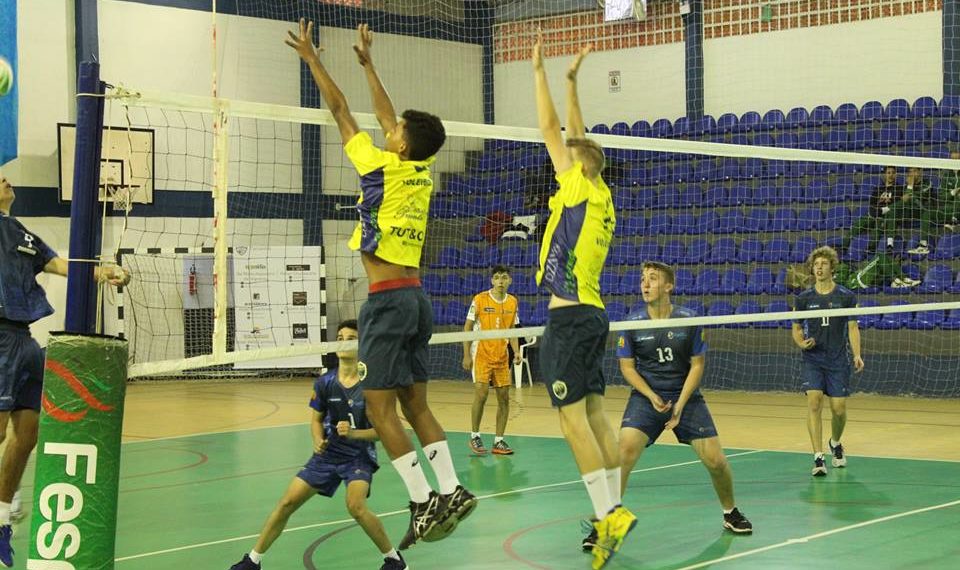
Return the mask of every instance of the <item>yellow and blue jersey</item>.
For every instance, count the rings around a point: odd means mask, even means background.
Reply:
[[[545,286],[557,297],[604,309],[601,298],[599,282],[616,224],[615,215],[610,190],[599,176],[596,185],[584,177],[581,162],[575,161],[569,169],[555,176],[560,188],[549,200],[550,216],[546,226],[540,253],[540,267],[537,274],[537,283]]]
[[[387,262],[408,267],[419,267],[426,232],[429,207],[433,186],[429,165],[434,162],[434,156],[422,161],[401,160],[397,154],[377,148],[367,132],[358,132],[345,146],[346,153],[361,177],[361,193],[357,206],[360,219],[348,244],[350,248],[372,254]]]
[[[659,394],[678,394],[682,389],[691,368],[691,358],[706,354],[707,348],[702,328],[698,326],[676,326],[676,327],[622,331],[618,337],[617,352],[618,358],[633,358],[636,369],[652,389]],[[670,319],[696,317],[696,313],[687,308],[674,306]],[[649,320],[647,309],[645,305],[628,314],[625,320]]]

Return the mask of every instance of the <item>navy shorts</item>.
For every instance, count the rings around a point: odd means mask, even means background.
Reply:
[[[43,350],[31,336],[27,325],[20,326],[6,322],[0,322],[0,411],[6,412],[24,409],[40,410],[43,382],[45,356]]]
[[[672,409],[662,413],[655,409],[649,399],[634,390],[631,394],[624,412],[620,428],[631,428],[639,430],[649,437],[648,446],[653,444],[663,432],[665,423],[669,420],[672,414]],[[705,401],[699,393],[692,396],[686,404],[680,417],[680,422],[673,430],[679,442],[689,445],[693,440],[714,437],[718,435],[714,422]],[[661,395],[664,401],[676,401],[680,394],[675,394],[668,397]]]
[[[802,365],[801,378],[802,382],[801,389],[804,393],[811,390],[820,391],[829,397],[841,398],[850,396],[849,381],[851,374],[851,367],[849,363],[838,368],[827,367],[804,360]]]
[[[413,382],[426,382],[429,376],[428,367],[428,344],[432,335],[433,315],[431,305],[421,287],[405,287],[372,293],[360,310],[358,321],[360,371],[363,389],[394,389],[411,386]]]
[[[314,454],[308,462],[296,476],[316,490],[318,494],[328,497],[332,497],[341,483],[348,484],[353,481],[364,481],[371,484],[373,475],[380,467],[365,456],[359,456],[352,461],[341,463],[332,463],[321,454]]]
[[[554,407],[559,407],[575,403],[592,393],[603,395],[605,391],[605,379],[601,368],[609,331],[609,322],[604,310],[588,305],[574,305],[550,310],[542,341],[539,355],[541,372]]]

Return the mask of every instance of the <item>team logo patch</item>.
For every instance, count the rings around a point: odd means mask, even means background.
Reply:
[[[672,339],[674,338],[674,334],[673,331],[668,331],[667,336],[668,339]]]
[[[366,378],[367,374],[367,366],[364,362],[360,361],[357,366],[358,368],[358,376],[360,381],[362,381]]]
[[[618,348],[624,348],[625,346],[625,338],[622,336],[621,335],[618,339],[618,344],[617,342]]]
[[[557,380],[551,384],[551,389],[553,393],[558,399],[563,400],[567,395],[568,391],[567,386],[565,382],[561,380]]]

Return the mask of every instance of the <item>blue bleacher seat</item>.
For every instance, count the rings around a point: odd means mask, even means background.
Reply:
[[[802,209],[798,212],[797,223],[797,229],[803,231],[819,230],[822,226],[822,219],[823,214],[819,207]]]
[[[460,258],[460,266],[474,268],[484,267],[483,262],[483,251],[481,248],[474,246],[467,246],[461,251]]]
[[[749,158],[744,160],[744,161],[740,168],[739,177],[740,180],[746,180],[759,179],[764,177],[765,166],[763,159],[753,158]]]
[[[938,116],[947,117],[951,117],[960,114],[960,96],[954,95],[944,95],[938,106]]]
[[[948,287],[947,292],[954,294],[960,294],[960,270],[957,273],[956,279],[953,284]]]
[[[657,235],[668,234],[672,232],[672,219],[671,215],[664,213],[655,213],[649,218],[649,222],[647,226],[647,235]]]
[[[441,275],[434,273],[430,273],[428,274],[424,274],[421,278],[422,285],[425,292],[429,295],[441,295]]]
[[[747,111],[740,117],[735,130],[739,132],[750,132],[757,130],[761,127],[761,117],[759,113],[755,111]]]
[[[820,147],[819,148],[823,150],[836,151],[846,150],[848,147],[848,136],[846,126],[832,127],[823,139]]]
[[[846,206],[836,206],[827,210],[824,219],[824,227],[828,230],[835,230],[844,229],[850,226],[851,222],[850,217],[850,212]]]
[[[880,330],[896,330],[905,327],[907,322],[914,317],[911,313],[888,313],[882,315],[874,327]],[[908,301],[902,300],[897,300],[890,304],[893,305],[904,305],[908,304]]]
[[[943,310],[937,310],[933,311],[918,311],[913,318],[906,323],[907,329],[918,330],[931,330],[939,327],[945,318],[945,314]]]
[[[743,231],[745,223],[745,219],[743,213],[738,210],[730,210],[719,215],[717,225],[713,232],[721,234],[738,233]]]
[[[484,290],[489,289],[491,285],[489,276],[485,273],[472,273],[463,277],[463,291],[469,294],[474,294]],[[451,294],[456,294],[459,292],[455,291]]]
[[[881,120],[884,115],[883,105],[878,101],[869,101],[862,106],[860,110],[860,122],[865,123]]]
[[[759,260],[763,251],[763,244],[759,240],[753,239],[744,239],[741,243],[737,253],[737,261],[741,263],[751,263]]]
[[[914,120],[909,122],[903,132],[903,138],[902,143],[915,145],[918,144],[922,144],[928,141],[929,135],[926,127],[922,119],[918,120]]]
[[[953,284],[953,273],[950,266],[941,264],[937,264],[929,267],[926,273],[923,277],[921,285],[918,287],[918,291],[924,293],[942,293],[948,290]]]
[[[534,307],[533,303],[526,301],[518,301],[518,316],[521,326],[527,326],[532,324],[532,318]]]
[[[820,105],[811,110],[807,125],[810,126],[820,126],[826,124],[830,124],[834,119],[834,114],[832,109],[827,105]]]
[[[674,185],[665,185],[667,186],[662,186],[658,194],[655,206],[659,208],[675,208],[679,206],[680,192],[678,187]]]
[[[704,115],[704,116],[690,123],[689,135],[693,137],[700,137],[705,134],[714,132],[716,127],[716,121],[714,117],[710,115]]]
[[[621,136],[630,136],[631,132],[630,126],[626,122],[617,122],[612,125],[610,131],[611,134]]]
[[[930,132],[930,141],[933,143],[938,143],[957,142],[960,138],[957,126],[953,119],[937,119],[932,125]]]
[[[690,122],[688,118],[684,116],[685,117],[680,117],[674,121],[672,131],[673,137],[687,137],[690,133]]]
[[[778,203],[785,204],[795,204],[803,201],[803,197],[804,193],[800,183],[798,180],[790,179],[784,181],[783,185],[778,192]]]
[[[697,233],[697,221],[696,216],[688,211],[682,211],[675,215],[673,221],[673,229],[674,233],[691,234]]]
[[[468,309],[469,306],[458,300],[450,300],[444,305],[443,312],[443,318],[440,322],[447,325],[461,325],[465,322]],[[434,317],[435,322],[437,321],[436,314]]]
[[[855,123],[859,117],[858,109],[856,105],[852,103],[843,103],[837,107],[836,111],[833,118],[833,124],[844,125]]]
[[[770,219],[770,212],[765,208],[754,208],[749,211],[744,221],[743,230],[747,232],[762,232],[767,231]]]
[[[667,119],[661,118],[654,122],[651,127],[651,136],[658,138],[670,138],[673,134],[673,124]]]
[[[862,261],[868,257],[867,248],[869,244],[870,237],[865,235],[853,237],[845,252],[841,252],[841,256],[844,261]]]
[[[700,206],[703,200],[703,190],[697,185],[688,185],[686,189],[681,191],[679,197],[679,207],[683,208],[698,207]]]
[[[600,277],[599,282],[601,293],[603,295],[611,295],[619,293],[619,285],[620,277],[618,273],[609,270],[603,272]]]
[[[910,115],[909,103],[904,99],[898,99],[890,100],[885,109],[883,118],[889,120],[907,119]]]
[[[757,267],[752,270],[748,279],[745,293],[755,295],[769,293],[774,282],[774,276],[772,270],[766,267]]]
[[[953,309],[948,311],[945,319],[939,325],[942,330],[960,330],[960,309]]]
[[[697,239],[689,242],[686,247],[683,257],[679,261],[679,263],[688,264],[702,264],[705,260],[710,251],[710,242],[706,239]]]
[[[691,162],[675,162],[672,171],[672,181],[680,183],[686,182],[694,180],[694,170]]]
[[[753,142],[753,146],[760,146],[771,147],[775,146],[775,142],[774,136],[768,133],[760,132],[755,134]]]
[[[867,147],[872,147],[874,142],[874,131],[872,127],[868,126],[862,126],[855,129],[850,135],[848,142],[847,148],[851,150],[861,150]]]
[[[617,223],[617,235],[630,236],[640,235],[644,232],[646,225],[646,218],[642,215],[636,214],[621,218]]]
[[[715,301],[710,304],[707,312],[707,316],[721,316],[732,315],[734,312],[734,307],[729,301]]]
[[[822,178],[813,178],[802,191],[802,201],[809,203],[820,203],[827,200],[830,192],[830,188],[826,179]]]
[[[739,119],[737,115],[732,113],[726,113],[717,118],[716,132],[723,133],[728,133],[734,131],[738,125]]]
[[[784,112],[778,109],[773,109],[766,112],[763,116],[761,123],[761,128],[765,130],[783,129],[785,118]]]
[[[720,294],[736,294],[745,293],[747,288],[747,276],[746,272],[740,269],[729,269],[721,276],[721,283],[719,291]]]
[[[780,263],[790,259],[792,247],[789,241],[785,238],[773,238],[765,244],[760,261],[772,263]]]
[[[802,262],[806,261],[807,257],[817,246],[817,241],[810,237],[799,237],[793,245],[789,257],[789,261],[798,262]]]
[[[774,143],[776,147],[785,148],[799,148],[799,139],[797,133],[788,132],[784,132],[776,135],[774,139]]]
[[[788,112],[783,123],[785,128],[796,129],[806,125],[809,119],[809,113],[804,107],[795,107]]]
[[[718,222],[718,216],[714,211],[709,210],[698,216],[696,224],[696,234],[712,233],[716,229]]]
[[[648,170],[647,184],[665,184],[673,181],[672,169],[668,163],[657,163]]]
[[[680,268],[675,271],[674,295],[683,295],[690,294],[694,288],[695,284],[695,275],[690,269]]]
[[[511,286],[511,292],[517,295],[535,295],[537,291],[537,287],[534,273],[519,272],[513,275],[513,282]]]
[[[798,136],[798,147],[802,149],[813,150],[820,150],[823,146],[823,136],[819,131],[813,130],[807,130],[809,131],[801,132]]]
[[[722,160],[719,168],[710,179],[713,180],[732,180],[739,179],[741,166],[739,160],[735,158],[726,158]]]
[[[706,207],[713,207],[727,204],[728,193],[726,188],[720,185],[710,186],[704,193],[702,205]]]
[[[686,250],[686,244],[681,240],[674,239],[666,242],[663,246],[660,254],[663,261],[669,264],[675,264],[680,262],[684,258]]]
[[[845,202],[850,200],[854,200],[857,193],[857,189],[853,180],[849,178],[838,178],[831,200],[839,202]]]
[[[937,241],[930,257],[931,260],[946,260],[960,258],[960,234],[954,233],[940,237]]]
[[[690,299],[682,302],[681,306],[688,309],[696,316],[702,316],[706,314],[706,307],[702,301],[697,299]]]
[[[747,186],[737,185],[730,188],[725,201],[722,205],[729,206],[738,206],[745,205],[752,202],[753,195],[752,191]]]
[[[433,323],[439,325],[445,324],[445,304],[443,301],[436,299],[430,299],[431,307],[433,314]]]
[[[606,124],[600,123],[590,128],[589,132],[596,134],[610,134],[610,129]]]
[[[736,308],[734,314],[738,315],[742,315],[762,313],[762,309],[757,301],[753,300],[744,300]],[[741,323],[737,324],[728,324],[726,328],[744,328],[752,326],[753,323]]]
[[[461,254],[460,250],[454,246],[445,246],[440,251],[437,260],[432,265],[432,267],[459,267]]]
[[[636,295],[640,294],[640,285],[642,277],[642,273],[640,269],[631,269],[624,272],[621,277],[619,293],[623,295]]]
[[[704,269],[697,275],[695,284],[692,289],[691,293],[697,295],[704,295],[715,294],[720,284],[720,279],[719,272],[714,269]]]
[[[640,137],[651,137],[651,126],[647,121],[643,120],[638,120],[632,124],[630,128],[630,132],[631,136]]]
[[[718,264],[727,263],[731,263],[736,261],[736,241],[732,238],[719,238],[712,244],[710,252],[707,257],[706,263]]]
[[[610,301],[605,304],[607,316],[610,322],[621,321],[627,316],[627,308],[624,302],[620,301]]]
[[[536,304],[532,313],[530,324],[536,326],[542,325],[546,322],[548,314],[548,300],[539,300]]]
[[[872,144],[872,148],[884,148],[898,144],[899,144],[902,137],[902,130],[895,124],[886,124],[878,131]]]
[[[639,262],[641,264],[647,261],[655,261],[660,259],[660,247],[658,243],[654,241],[645,241],[637,244],[636,255]]]
[[[777,203],[777,188],[771,180],[760,184],[756,187],[754,192],[755,202],[756,204],[771,205]]]
[[[927,96],[923,96],[916,99],[910,110],[912,118],[925,118],[935,116],[938,110],[936,101],[933,97]]]
[[[880,315],[870,314],[872,315],[861,315],[857,317],[858,326],[862,329],[873,328],[880,319]],[[869,299],[862,299],[859,304],[859,306],[864,308],[869,307],[874,307],[878,306],[877,300]]]

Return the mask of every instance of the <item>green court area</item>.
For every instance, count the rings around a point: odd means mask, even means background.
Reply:
[[[631,479],[625,503],[637,514],[640,522],[608,569],[702,568],[769,569],[816,568],[955,568],[960,557],[960,462],[858,457],[851,448],[848,469],[831,469],[826,478],[811,478],[809,454],[737,449],[726,450],[734,472],[738,505],[756,526],[753,536],[732,536],[721,529],[722,516],[707,473],[686,446],[660,445],[647,450]],[[311,444],[306,424],[124,444],[116,566],[120,570],[226,569],[251,548],[266,516],[309,454]],[[419,544],[405,553],[411,569],[589,569],[591,557],[580,552],[581,520],[587,517],[591,506],[563,439],[513,436],[510,441],[518,453],[511,457],[472,457],[467,449],[465,433],[449,434],[460,480],[482,499],[477,511],[444,542]],[[264,559],[264,569],[377,569],[381,563],[379,553],[346,513],[342,489],[334,499],[314,498],[293,516],[289,528]],[[375,477],[370,507],[381,515],[390,537],[397,543],[407,526],[406,491],[381,449],[382,468]],[[29,526],[26,518],[16,529],[17,567],[25,567]]]

